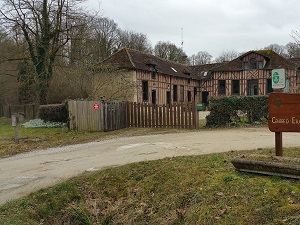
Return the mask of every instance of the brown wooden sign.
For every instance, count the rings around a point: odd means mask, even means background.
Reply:
[[[273,132],[300,132],[300,94],[295,94],[275,92],[269,95],[269,105],[268,103],[269,111],[269,120],[268,122],[269,130]]]

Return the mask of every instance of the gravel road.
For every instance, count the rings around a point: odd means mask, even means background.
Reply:
[[[257,128],[243,128],[207,130],[200,130],[196,132],[188,132],[141,136],[116,138],[114,139],[67,146],[63,147],[34,151],[5,158],[0,159],[0,205],[11,199],[17,199],[41,188],[47,187],[87,171],[92,171],[101,169],[106,167],[125,164],[134,162],[159,159],[161,158],[185,155],[195,155],[229,151],[234,150],[247,150],[268,147],[274,147],[275,140],[274,139],[275,134],[269,131],[267,127],[259,127]],[[283,146],[287,147],[300,146],[300,133],[283,133]]]

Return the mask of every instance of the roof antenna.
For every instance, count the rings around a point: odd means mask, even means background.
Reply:
[[[181,28],[181,48],[183,51],[183,28]]]

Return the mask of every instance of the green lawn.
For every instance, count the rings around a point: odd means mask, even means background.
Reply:
[[[269,155],[274,153],[274,149],[258,149],[260,150],[232,152],[197,156],[166,158],[161,160],[137,163],[127,165],[95,172],[88,172],[53,187],[41,190],[21,199],[10,202],[0,207],[0,224],[102,224],[236,224],[289,224],[293,225],[300,224],[300,181],[273,176],[266,176],[237,172],[231,163],[232,159],[238,155],[248,153]],[[167,132],[171,130],[143,129],[128,129],[106,133],[85,133],[69,132],[63,128],[42,128],[28,129],[20,128],[21,143],[16,145],[13,140],[13,130],[9,121],[2,118],[0,122],[0,156],[15,154],[36,148],[63,145],[113,137],[115,135],[141,135],[147,133],[162,133]],[[300,148],[284,149],[284,156],[299,157]]]

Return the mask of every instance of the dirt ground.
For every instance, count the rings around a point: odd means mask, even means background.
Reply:
[[[249,150],[258,148],[273,147],[275,144],[274,133],[270,132],[267,127],[250,128],[218,129],[212,130],[200,130],[196,132],[189,132],[119,138],[108,140],[48,149],[35,151],[0,159],[0,205],[11,199],[19,198],[41,188],[47,187],[87,171],[92,171],[101,169],[106,167],[147,160],[153,160],[165,157],[171,157],[185,155],[195,155],[229,151],[234,150]],[[300,146],[300,133],[283,133],[283,147],[289,147]]]

